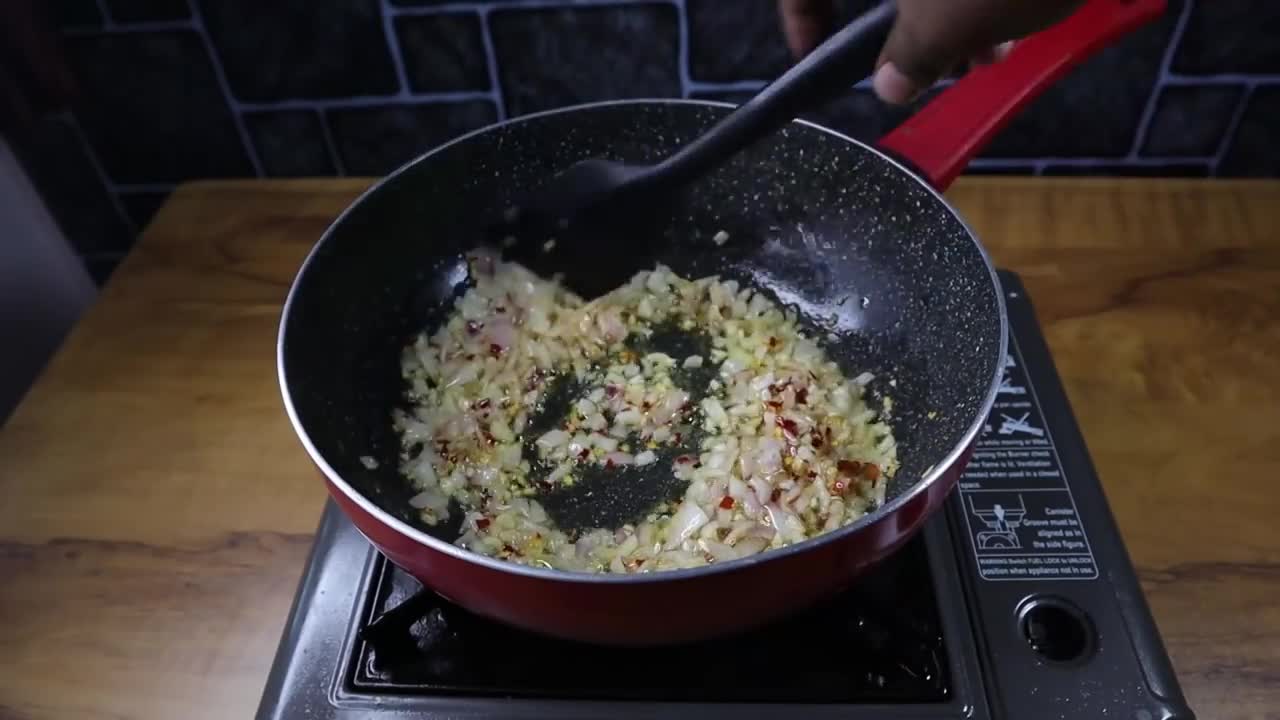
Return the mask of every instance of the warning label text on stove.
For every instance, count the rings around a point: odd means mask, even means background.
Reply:
[[[1022,368],[1020,353],[1011,338],[1011,346],[997,400],[959,486],[967,525],[981,578],[989,580],[1097,579],[1097,567],[1055,446],[1040,411],[1034,390]]]

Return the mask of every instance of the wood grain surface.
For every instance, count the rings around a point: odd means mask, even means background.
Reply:
[[[69,720],[244,718],[253,715],[324,499],[324,491],[284,417],[275,381],[274,344],[280,306],[300,260],[330,220],[368,184],[361,180],[194,182],[174,194],[0,435],[0,717]],[[990,178],[963,180],[949,195],[1002,264],[1021,273],[1033,298],[1084,433],[1187,696],[1202,719],[1280,719],[1280,182]]]

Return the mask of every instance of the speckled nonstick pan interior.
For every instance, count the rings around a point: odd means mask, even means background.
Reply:
[[[964,225],[927,186],[875,152],[815,126],[798,123],[747,152],[690,191],[664,231],[672,239],[661,261],[688,278],[716,274],[751,284],[798,310],[805,324],[820,329],[824,347],[849,375],[874,372],[871,393],[893,396],[892,422],[902,464],[889,496],[914,483],[958,445],[988,396],[1001,341],[1000,302],[990,267]],[[465,287],[465,255],[479,236],[480,224],[513,192],[581,159],[601,155],[632,161],[656,161],[728,111],[726,107],[682,102],[605,104],[527,118],[447,146],[378,187],[345,217],[314,259],[295,301],[291,321],[306,329],[291,337],[288,372],[297,408],[315,444],[340,474],[394,516],[419,524],[407,501],[412,493],[397,471],[399,447],[388,418],[403,396],[398,354],[414,334],[437,325]],[[631,507],[639,484],[659,483],[660,462],[644,475],[596,485],[588,515],[620,503]],[[430,532],[452,541],[457,528],[440,526]],[[363,454],[379,460],[379,469],[369,470],[358,461]],[[732,241],[719,248],[710,239],[722,229]]]

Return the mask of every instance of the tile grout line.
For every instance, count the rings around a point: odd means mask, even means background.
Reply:
[[[391,7],[390,11],[397,16],[420,16],[472,11],[489,11],[497,9],[534,9],[590,7],[599,7],[661,4],[663,0],[507,0],[499,2],[498,0],[483,0],[478,2],[442,2],[432,5],[405,7]]]
[[[341,177],[346,175],[345,163],[337,150],[336,144],[333,137],[327,114],[323,109],[317,108],[314,109],[320,125],[322,139],[334,169],[336,175]]]
[[[102,17],[102,25],[103,29],[111,28],[114,25],[106,0],[96,0],[96,4]]]
[[[677,32],[678,36],[677,59],[681,98],[689,98],[694,91],[694,84],[691,71],[691,35],[687,4],[684,0],[674,0],[673,4],[677,14]]]
[[[327,99],[294,99],[275,101],[237,103],[237,107],[244,112],[258,112],[300,110],[336,110],[366,108],[386,105],[399,106],[428,103],[441,104],[449,104],[492,99],[492,91],[459,91],[455,92],[421,93],[409,93],[405,95],[374,95]]]
[[[1134,135],[1133,142],[1127,157],[1132,160],[1138,158],[1145,144],[1159,101],[1167,84],[1174,57],[1180,45],[1194,7],[1195,0],[1186,0],[1167,43],[1156,79],[1151,89]]]
[[[192,0],[187,0],[192,17],[192,25],[202,41],[214,72],[216,82],[226,104],[231,113],[234,124],[252,168],[257,177],[264,177],[265,173],[255,145],[252,141],[242,114],[242,108],[232,92],[219,56],[209,36],[197,4]]]
[[[1034,169],[1039,166],[1092,167],[1120,166],[1151,167],[1188,164],[1199,165],[1206,165],[1213,162],[1214,156],[1164,156],[1129,159],[1121,157],[1065,157],[1005,158],[979,158],[971,162],[970,166],[977,169]]]
[[[491,10],[477,7],[476,12],[479,18],[482,44],[490,86],[491,100],[495,104],[497,119],[501,122],[509,118],[500,81],[501,75],[492,34],[490,14]]]
[[[1238,102],[1213,158],[1211,162],[1211,174],[1216,177],[1219,172],[1221,164],[1227,153],[1234,144],[1235,138],[1256,88],[1252,86],[1246,86]]]
[[[388,97],[405,98],[410,94],[410,88],[404,61],[400,46],[399,39],[394,26],[394,17],[389,9],[390,5],[389,0],[382,0],[379,9],[384,36],[384,48],[389,52],[398,87],[397,93]]]
[[[108,174],[97,153],[74,114],[67,111],[64,115],[64,119],[71,128],[96,175],[107,195],[112,206],[131,234],[136,237],[140,230],[125,210],[116,186]]]
[[[1280,85],[1280,75],[1274,74],[1225,74],[1203,75],[1205,76],[1171,74],[1165,81],[1170,86],[1181,87],[1188,86],[1227,87],[1244,85],[1257,86],[1265,86]]]

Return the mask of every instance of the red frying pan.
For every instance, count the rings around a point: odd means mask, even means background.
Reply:
[[[399,350],[417,333],[437,325],[467,282],[464,254],[477,243],[484,220],[517,192],[586,157],[606,156],[637,163],[661,159],[731,111],[727,106],[684,101],[643,101],[596,104],[528,116],[471,133],[421,156],[370,189],[334,222],[305,261],[286,302],[279,335],[278,370],[288,415],[339,506],[380,551],[438,593],[475,613],[538,632],[591,642],[638,645],[686,641],[746,628],[805,606],[840,589],[912,537],[952,491],[993,402],[1006,349],[1007,323],[997,277],[979,241],[939,193],[1016,112],[1063,74],[1107,44],[1163,13],[1164,0],[1091,0],[1068,20],[1019,44],[1006,61],[967,74],[873,148],[812,124],[796,122],[692,187],[666,230],[678,239],[710,226],[726,228],[736,240],[719,253],[677,244],[660,260],[686,277],[717,273],[752,285],[807,311],[839,308],[839,328],[825,350],[843,366],[874,372],[871,393],[892,393],[895,409],[891,421],[902,464],[881,507],[851,525],[802,543],[696,569],[622,575],[577,573],[534,568],[474,554],[454,545],[458,528],[423,526],[407,501],[414,492],[397,470],[399,445],[389,417],[402,396]],[[360,457],[374,456],[378,467],[367,468]],[[853,292],[867,303],[842,303]]]

